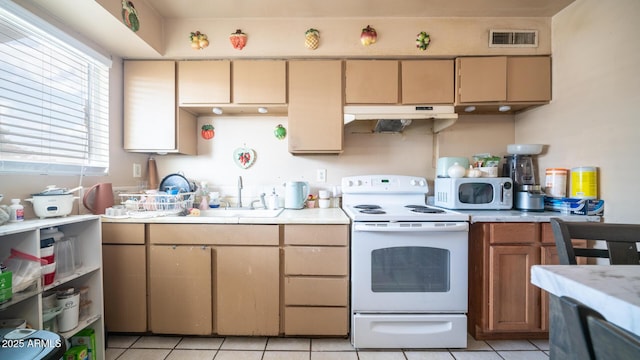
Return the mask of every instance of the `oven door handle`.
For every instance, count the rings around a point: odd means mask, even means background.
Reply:
[[[469,224],[466,222],[355,222],[352,229],[357,232],[442,232],[465,231],[469,231]]]

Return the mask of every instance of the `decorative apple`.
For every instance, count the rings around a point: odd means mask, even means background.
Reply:
[[[278,124],[275,129],[274,132],[275,137],[280,140],[281,140],[285,138],[287,133],[286,128],[284,128],[282,124]]]
[[[377,39],[377,34],[376,30],[368,25],[367,26],[367,27],[362,29],[362,32],[360,38],[361,41],[364,46],[368,46],[375,43]]]

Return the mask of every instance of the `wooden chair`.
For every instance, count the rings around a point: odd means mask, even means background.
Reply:
[[[640,337],[637,336],[603,319],[595,317],[588,316],[587,321],[588,329],[592,343],[593,351],[595,355],[595,360],[632,360],[640,359]]]
[[[596,258],[609,258],[610,264],[615,265],[640,265],[640,254],[637,249],[637,243],[640,243],[640,225],[634,224],[599,223],[591,222],[567,222],[553,217],[550,221],[558,253],[559,260],[561,265],[577,265],[576,256]],[[607,250],[601,249],[595,249],[573,248],[571,239],[601,240],[606,241],[607,246]]]

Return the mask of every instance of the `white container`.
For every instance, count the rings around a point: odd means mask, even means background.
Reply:
[[[9,216],[10,216],[9,222],[19,222],[24,220],[24,208],[20,203],[20,199],[13,199],[11,200],[12,204],[9,206],[10,212]]]
[[[329,208],[331,204],[331,200],[329,199],[319,199],[318,202],[320,208]]]
[[[78,326],[79,314],[79,301],[80,295],[77,291],[71,294],[57,295],[57,306],[62,306],[62,311],[57,317],[58,330],[61,332],[69,331],[73,329]]]
[[[568,170],[563,168],[546,168],[545,187],[545,192],[547,196],[552,197],[566,197],[567,177]]]

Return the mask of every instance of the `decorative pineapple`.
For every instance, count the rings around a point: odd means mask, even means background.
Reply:
[[[317,29],[309,28],[305,33],[305,46],[309,49],[314,50],[318,48],[319,44],[319,40],[320,34],[318,30]]]

